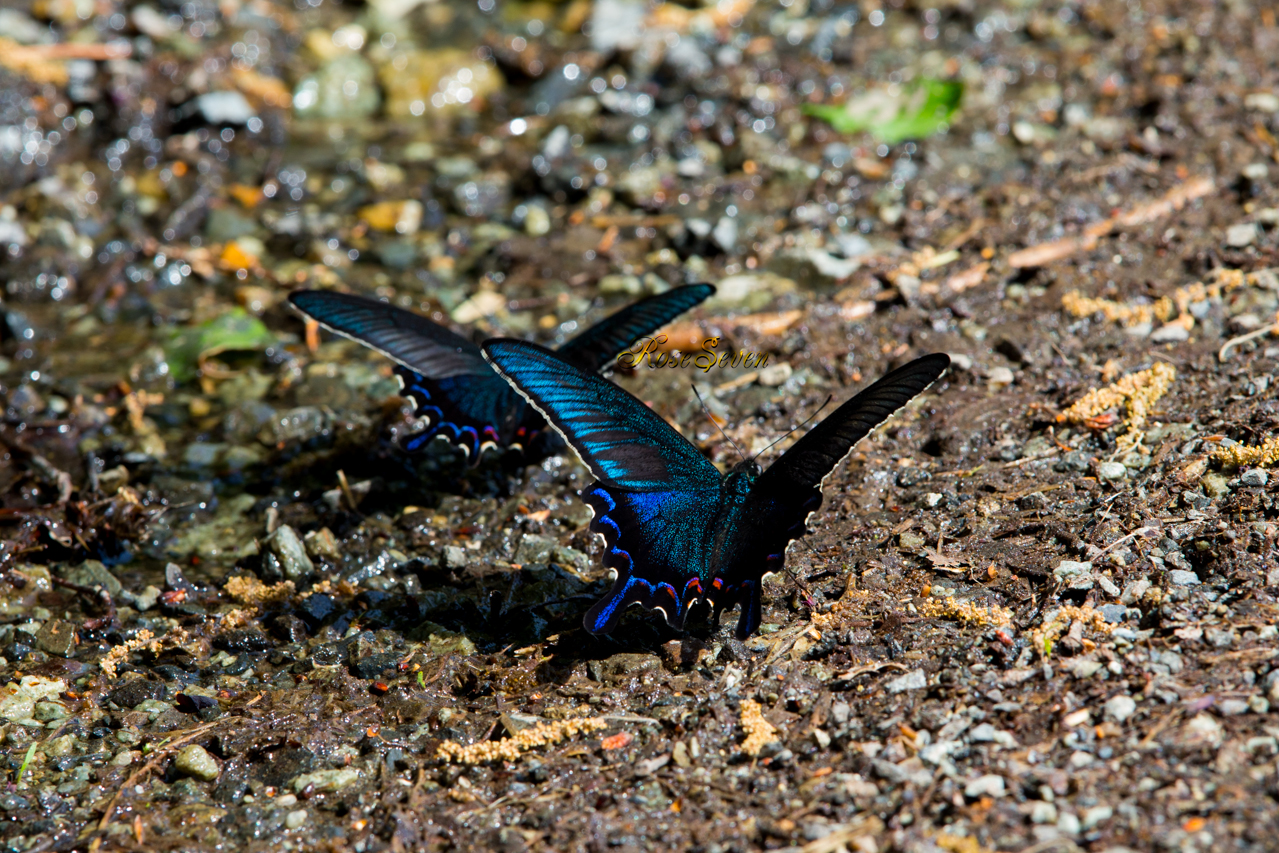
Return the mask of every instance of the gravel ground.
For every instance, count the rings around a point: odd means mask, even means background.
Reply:
[[[0,830],[5,850],[519,850],[1074,851],[1274,849],[1279,778],[1276,516],[1279,200],[1279,25],[1262,3],[892,2],[440,2],[13,0],[0,9],[0,460]],[[387,298],[479,338],[498,333],[556,342],[641,296],[694,280],[716,282],[719,294],[667,330],[668,345],[689,350],[706,338],[770,357],[767,369],[637,370],[616,376],[724,466],[737,457],[688,390],[693,381],[736,443],[758,452],[813,410],[926,351],[950,352],[952,372],[863,445],[828,481],[823,508],[766,589],[763,630],[742,644],[702,614],[680,635],[637,609],[606,639],[582,631],[581,614],[607,589],[575,459],[490,458],[474,469],[441,443],[411,458],[395,442],[413,427],[386,360],[352,343],[314,334],[282,302],[293,287],[336,288]],[[958,108],[913,115],[935,91],[961,97]]]

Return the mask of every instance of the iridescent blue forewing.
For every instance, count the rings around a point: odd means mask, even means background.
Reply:
[[[675,288],[664,293],[641,300],[611,315],[564,344],[557,351],[561,357],[586,371],[598,371],[637,341],[656,331],[681,314],[696,306],[714,293],[716,288],[708,284],[697,284]]]
[[[487,340],[482,348],[486,358],[542,414],[578,454],[594,476],[606,486],[633,491],[661,491],[718,488],[721,479],[718,470],[694,447],[652,410],[623,389],[593,373],[580,370],[551,351],[532,343],[510,339]]]
[[[369,346],[398,363],[397,374],[405,394],[415,403],[415,415],[425,423],[423,428],[401,440],[405,448],[413,452],[439,436],[466,450],[474,464],[485,446],[521,446],[534,458],[558,452],[563,448],[554,434],[545,431],[545,423],[485,362],[478,346],[420,315],[374,299],[331,291],[298,291],[288,297],[295,308],[332,331]],[[563,357],[587,371],[598,370],[636,341],[707,298],[715,289],[708,284],[680,287],[622,309],[563,345]]]
[[[289,302],[298,310],[331,331],[357,341],[376,350],[409,370],[438,379],[460,375],[482,376],[491,374],[477,345],[420,315],[374,299],[331,291],[297,291],[289,295]]]
[[[781,569],[789,543],[804,534],[809,516],[821,506],[821,484],[862,438],[935,381],[951,362],[946,354],[931,354],[891,372],[849,400],[792,445],[774,464],[756,478],[739,513],[726,519],[735,529],[732,536],[724,538],[723,548],[716,556],[713,572],[723,579],[726,594],[721,606],[741,603],[742,611],[737,629],[738,637],[748,636],[758,627],[760,608],[760,584],[764,574]]]
[[[522,399],[489,367],[476,345],[420,315],[380,301],[354,295],[328,291],[298,291],[288,297],[293,306],[328,329],[372,348],[398,363],[396,371],[405,395],[415,403],[415,416],[423,421],[423,428],[401,440],[405,448],[414,452],[439,436],[462,448],[475,463],[484,447],[489,444],[504,446],[521,441],[541,423],[526,424],[528,411]]]
[[[709,544],[723,500],[722,476],[700,452],[647,406],[621,388],[595,374],[577,369],[546,349],[520,340],[491,340],[482,346],[486,357],[519,390],[573,448],[597,480],[582,493],[595,513],[590,529],[605,536],[605,564],[618,572],[612,591],[586,614],[585,627],[593,633],[609,632],[625,607],[632,603],[663,610],[670,625],[681,626],[689,604],[709,590]]]

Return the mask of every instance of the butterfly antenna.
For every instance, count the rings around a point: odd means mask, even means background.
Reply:
[[[802,427],[819,414],[833,399],[833,395],[828,395],[825,401],[803,421],[792,428],[768,445],[752,458],[757,458],[794,432]]]
[[[737,444],[724,430],[719,424],[715,417],[710,411],[697,389],[695,383],[690,383],[695,395],[708,417],[726,439],[734,448],[745,462],[748,458]]]

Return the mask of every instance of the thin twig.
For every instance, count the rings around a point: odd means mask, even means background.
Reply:
[[[1230,349],[1241,345],[1257,338],[1273,333],[1279,333],[1279,323],[1228,339],[1223,345],[1218,352],[1218,357],[1219,361],[1224,363],[1227,359],[1227,354]]]

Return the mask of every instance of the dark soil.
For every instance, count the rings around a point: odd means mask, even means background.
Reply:
[[[1279,810],[1278,481],[1261,458],[1236,467],[1221,451],[1270,439],[1277,424],[1279,213],[1279,24],[1263,3],[784,3],[419,3],[397,18],[391,2],[15,2],[1,10],[0,179],[0,393],[0,664],[4,850],[411,850],[1198,851],[1275,849]],[[608,638],[584,633],[581,614],[608,589],[575,458],[526,467],[510,455],[472,467],[443,443],[409,457],[395,443],[412,425],[385,359],[346,340],[313,340],[283,300],[292,287],[338,288],[388,298],[480,338],[501,333],[554,342],[647,293],[705,279],[721,293],[668,331],[671,342],[769,354],[769,371],[640,369],[615,376],[726,467],[738,458],[689,391],[693,381],[736,443],[759,452],[832,395],[838,403],[889,369],[930,351],[951,353],[951,373],[859,447],[827,482],[823,507],[765,590],[764,628],[743,644],[702,612],[683,634],[636,608]],[[948,130],[891,146],[804,116],[803,103],[836,103],[925,77],[962,80],[965,100]],[[1176,376],[1133,431],[1131,409],[1112,404],[1077,420],[1063,413],[1088,392],[1162,363]],[[528,747],[471,765],[444,761],[450,746],[508,742]],[[582,717],[598,721],[551,744],[529,745],[531,735]]]

